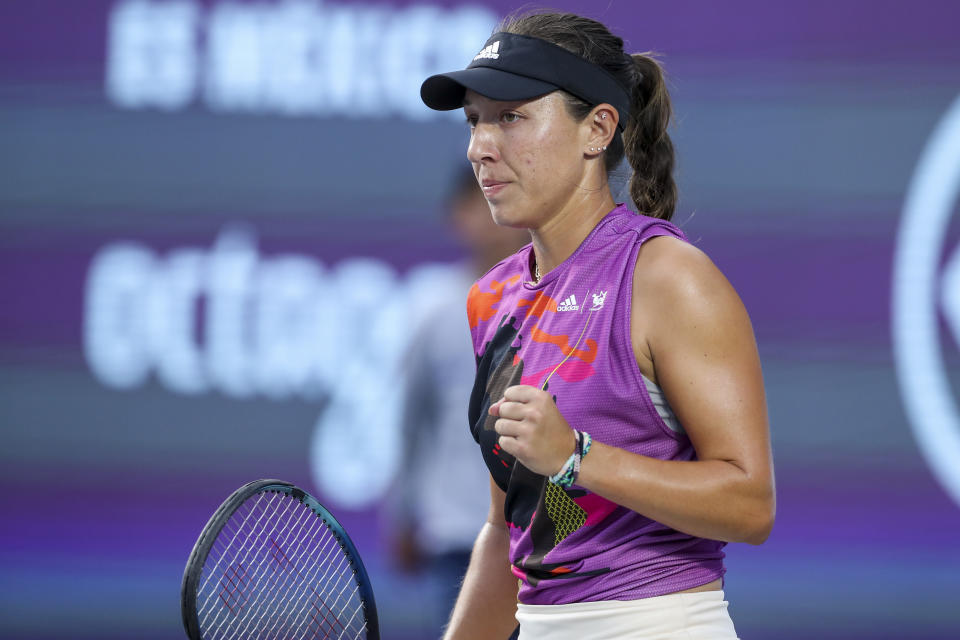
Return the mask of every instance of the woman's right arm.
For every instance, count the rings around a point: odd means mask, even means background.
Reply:
[[[474,545],[468,569],[444,636],[444,640],[506,640],[516,627],[517,579],[511,572],[508,558],[509,544],[509,532],[504,519],[505,493],[490,479],[491,505],[487,521],[483,526]]]

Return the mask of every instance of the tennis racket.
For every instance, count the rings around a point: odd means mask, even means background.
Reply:
[[[181,588],[181,608],[185,630],[191,640],[324,639],[379,640],[378,619],[371,585],[357,550],[338,521],[310,495],[288,482],[265,479],[248,483],[233,493],[215,512],[203,530],[188,559]]]

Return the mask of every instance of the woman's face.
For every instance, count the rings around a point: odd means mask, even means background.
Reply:
[[[469,90],[465,94],[464,109],[471,135],[467,154],[489,205],[494,219],[498,224],[516,227],[537,228],[575,202],[584,182],[586,166],[584,151],[589,128],[573,120],[567,111],[562,95],[557,92],[522,102],[504,102],[490,99]]]

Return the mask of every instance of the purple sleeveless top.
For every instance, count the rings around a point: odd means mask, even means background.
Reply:
[[[667,594],[707,583],[724,575],[722,542],[686,535],[576,486],[565,491],[524,467],[498,446],[493,417],[486,412],[508,386],[522,384],[547,389],[570,426],[589,433],[595,441],[663,460],[694,460],[695,451],[685,434],[672,431],[658,415],[643,381],[631,344],[630,323],[633,272],[640,245],[651,237],[665,235],[687,240],[680,230],[667,221],[636,215],[621,204],[605,217],[569,258],[533,285],[530,270],[530,244],[494,267],[470,289],[468,313],[478,369],[469,409],[470,427],[495,482],[506,492],[505,515],[510,531],[509,561],[520,582],[519,601],[525,604],[565,604],[575,602],[636,599]]]

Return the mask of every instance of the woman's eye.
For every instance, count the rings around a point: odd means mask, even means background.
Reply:
[[[507,123],[512,123],[517,121],[520,117],[517,113],[507,112],[502,115],[502,120]]]

